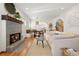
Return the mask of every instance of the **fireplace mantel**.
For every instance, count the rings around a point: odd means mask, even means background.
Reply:
[[[21,24],[23,24],[23,22],[17,19],[7,15],[1,15],[2,19],[2,20],[6,20],[14,22]]]

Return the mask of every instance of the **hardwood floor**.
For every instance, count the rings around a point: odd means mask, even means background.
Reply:
[[[18,51],[14,52],[2,52],[1,51],[0,56],[26,56],[34,40],[34,38],[25,38],[24,41],[25,39],[24,44],[24,48]]]

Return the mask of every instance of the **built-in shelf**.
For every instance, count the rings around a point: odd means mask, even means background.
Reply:
[[[2,20],[6,20],[14,22],[21,24],[23,24],[23,22],[17,19],[7,15],[1,15],[2,19]]]

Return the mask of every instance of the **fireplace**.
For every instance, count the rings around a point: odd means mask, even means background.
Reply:
[[[10,34],[10,45],[20,40],[21,40],[21,33],[13,33],[15,34]]]

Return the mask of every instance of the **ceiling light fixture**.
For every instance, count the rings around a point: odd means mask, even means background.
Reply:
[[[26,8],[27,11],[29,8]]]
[[[59,8],[62,10],[64,10],[64,8]]]

